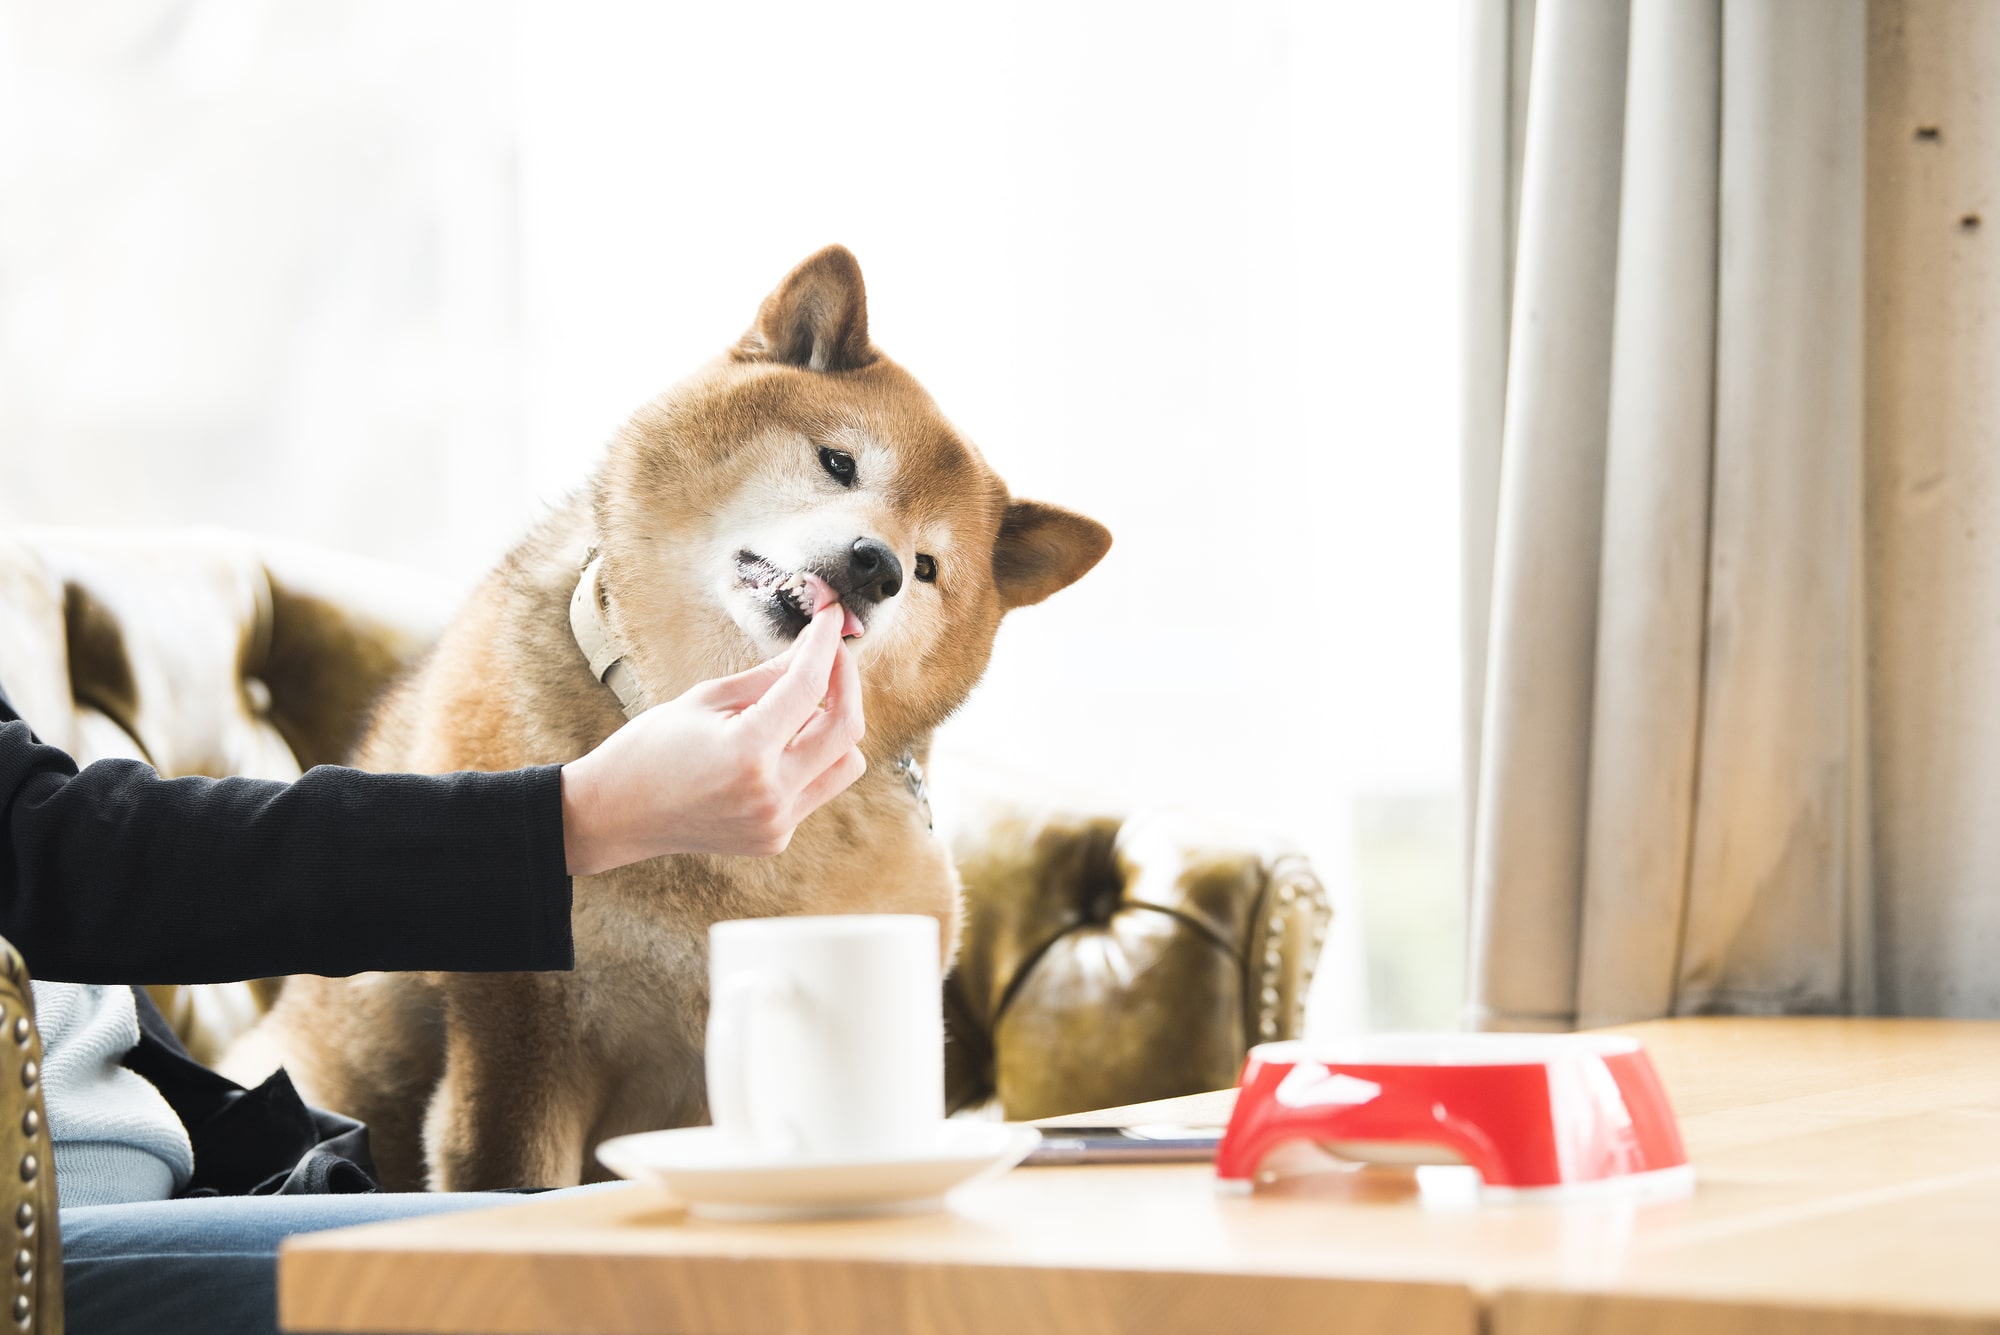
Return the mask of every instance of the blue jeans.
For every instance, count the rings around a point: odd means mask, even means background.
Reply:
[[[276,1255],[281,1240],[290,1235],[430,1214],[495,1207],[541,1198],[528,1194],[408,1194],[224,1197],[70,1208],[61,1211],[66,1328],[70,1335],[159,1335],[163,1332],[203,1332],[209,1335],[269,1335],[276,1331]],[[609,1184],[572,1190],[619,1189]]]

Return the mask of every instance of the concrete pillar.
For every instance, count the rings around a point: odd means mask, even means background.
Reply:
[[[2000,243],[2000,6],[1985,0],[1873,0],[1869,32],[1866,251],[1866,418],[1870,714],[1879,1007],[1888,1013],[2000,1016],[2000,705],[2000,267],[1993,248]]]

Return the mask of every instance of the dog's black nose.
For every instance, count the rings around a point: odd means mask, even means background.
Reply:
[[[873,538],[862,538],[854,542],[848,556],[849,595],[869,603],[878,603],[896,595],[902,586],[903,572],[899,558],[884,542]]]

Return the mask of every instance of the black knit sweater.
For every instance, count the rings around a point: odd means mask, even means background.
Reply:
[[[77,982],[196,983],[304,973],[340,975],[372,970],[498,971],[568,969],[573,960],[558,767],[435,776],[377,774],[320,765],[292,784],[248,779],[162,778],[140,761],[104,760],[79,771],[67,753],[39,742],[0,690],[0,929],[40,979]]]

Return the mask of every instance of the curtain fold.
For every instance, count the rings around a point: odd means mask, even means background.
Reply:
[[[1483,731],[1473,827],[1471,996],[1476,1022],[1521,1027],[1567,1027],[1574,1013],[1586,787],[1614,290],[1628,13],[1624,0],[1542,0],[1536,15],[1514,275],[1486,659]]]
[[[1863,621],[1859,604],[1862,342],[1862,183],[1865,11],[1860,0],[1731,1],[1725,6],[1714,485],[1705,693],[1677,1012],[1849,1010],[1855,903],[1865,900],[1867,869],[1854,857],[1867,742],[1855,727],[1863,687],[1854,668]]]
[[[1863,92],[1867,45],[1863,0],[1544,0],[1536,11],[1494,512],[1490,610],[1474,616],[1477,511],[1468,485],[1468,670],[1483,693],[1471,856],[1470,1019],[1484,1027],[1559,1028],[1697,1011],[1843,1010],[1870,1004],[1873,952],[1862,589]]]
[[[1721,86],[1720,0],[1639,1],[1632,16],[1604,509],[1607,534],[1601,560],[1599,633],[1594,681],[1577,1018],[1584,1025],[1672,1011],[1691,844],[1706,605],[1714,379]]]
[[[1486,653],[1505,403],[1514,255],[1517,233],[1535,8],[1534,0],[1462,0],[1465,165],[1467,169],[1460,254],[1464,304],[1461,331],[1461,638],[1465,654],[1461,708],[1467,851],[1472,848],[1482,733]]]

